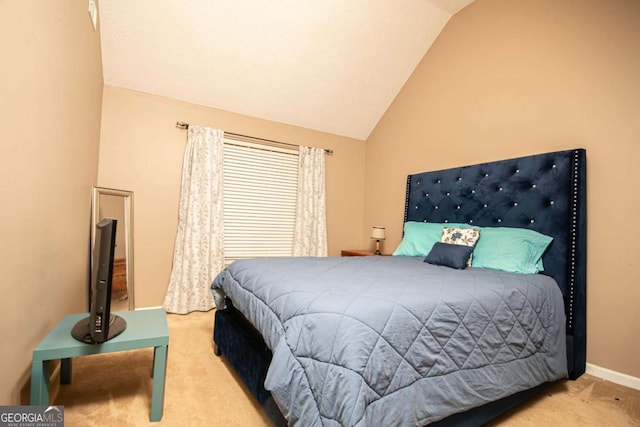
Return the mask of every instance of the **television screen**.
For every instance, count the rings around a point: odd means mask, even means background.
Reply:
[[[119,316],[111,315],[110,310],[116,230],[118,220],[110,218],[105,218],[96,225],[90,288],[90,312],[88,317],[78,322],[74,327],[71,332],[76,339],[88,343],[102,343],[120,334],[126,327],[126,322]]]

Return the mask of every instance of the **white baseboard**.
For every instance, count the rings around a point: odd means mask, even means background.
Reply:
[[[158,309],[163,308],[163,306],[153,306],[149,307],[139,307],[135,308],[135,311],[147,310]]]
[[[640,390],[640,378],[635,377],[625,374],[614,371],[595,365],[587,363],[586,366],[586,373],[618,384],[638,390]]]

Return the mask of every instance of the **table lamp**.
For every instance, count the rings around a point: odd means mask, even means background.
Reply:
[[[372,228],[371,235],[371,239],[375,239],[376,241],[376,248],[375,255],[381,255],[380,248],[380,242],[381,240],[385,240],[385,227],[379,226],[373,226]]]

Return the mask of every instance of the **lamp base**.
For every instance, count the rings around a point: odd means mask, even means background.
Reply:
[[[374,255],[381,255],[380,248],[380,240],[376,240],[376,249],[374,253]]]

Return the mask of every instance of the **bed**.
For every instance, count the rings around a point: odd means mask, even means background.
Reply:
[[[211,283],[217,307],[214,324],[214,348],[229,361],[277,425],[402,425],[481,425],[541,391],[548,384],[566,378],[574,379],[584,373],[586,361],[586,152],[581,148],[411,175],[407,177],[403,240],[393,257],[305,258],[278,258],[235,261]],[[501,267],[516,250],[496,238],[504,233],[535,235],[537,254],[524,265]],[[449,232],[458,237],[479,234],[470,246],[428,241],[425,232],[434,228],[438,238]],[[470,267],[458,260],[467,260],[471,253]],[[459,256],[462,247],[472,248]]]

